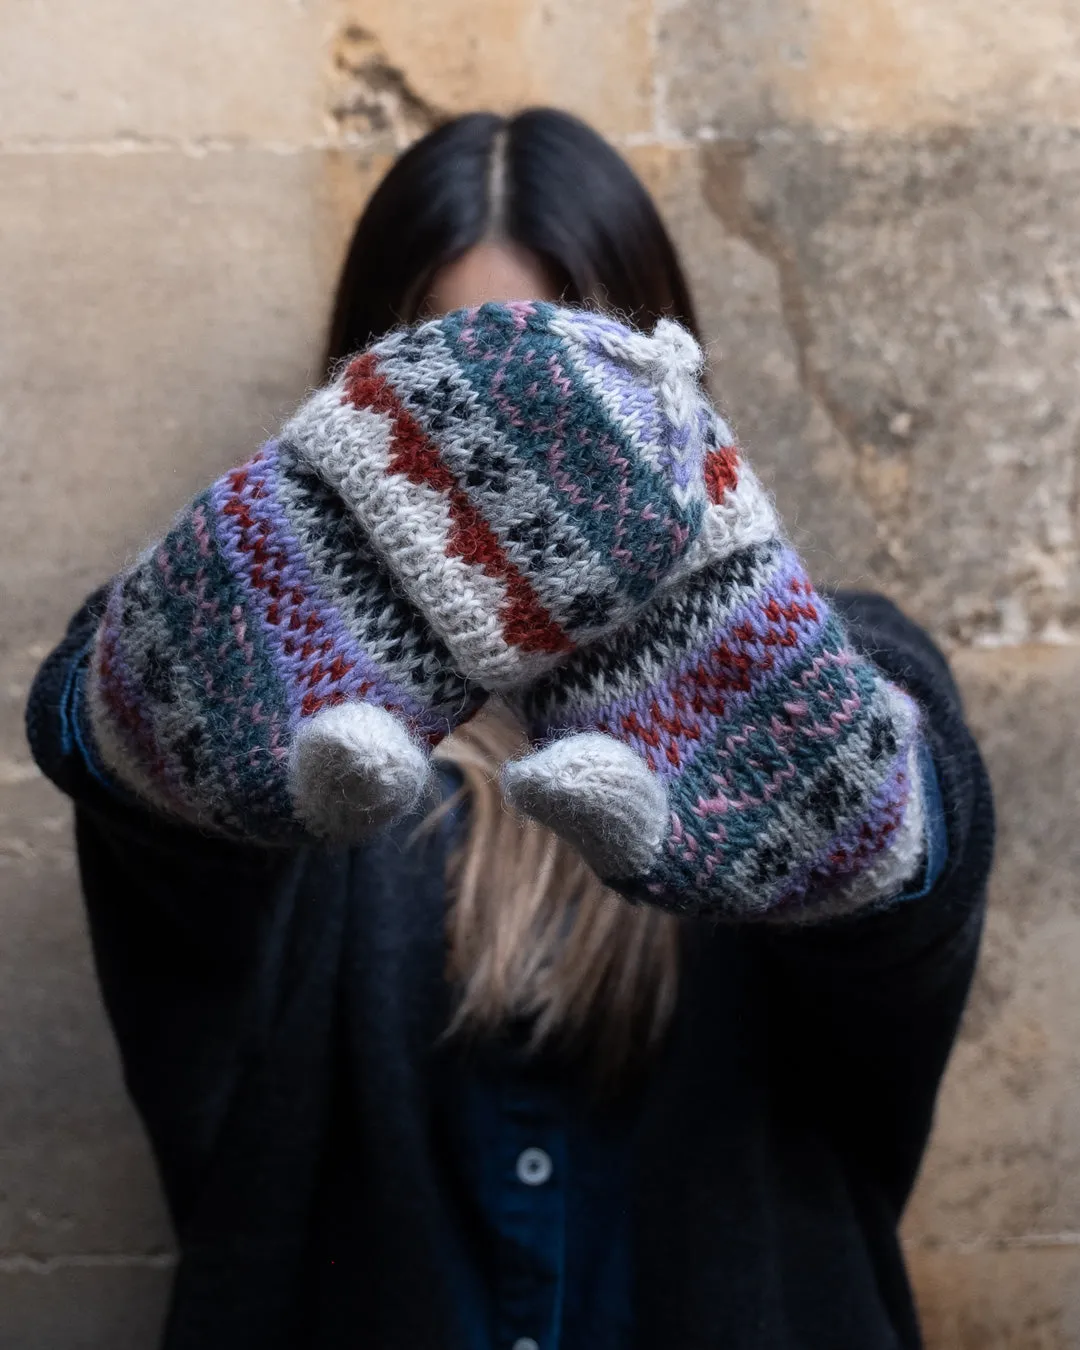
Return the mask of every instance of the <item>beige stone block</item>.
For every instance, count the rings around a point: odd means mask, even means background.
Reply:
[[[0,1081],[9,1086],[0,1096],[0,1254],[47,1258],[70,1253],[112,1254],[169,1249],[172,1240],[147,1143],[123,1086],[118,1057],[97,990],[73,860],[67,858],[14,859],[0,855],[0,917],[5,935],[0,954],[0,1014],[8,1030],[0,1047]]]
[[[904,131],[929,125],[974,125],[996,118],[1041,121],[1074,126],[1080,115],[1080,27],[1070,6],[1057,0],[1038,0],[1023,10],[1022,20],[1010,0],[927,0],[901,5],[881,0],[815,0],[803,62],[786,64],[778,81],[789,102],[792,116],[846,129]]]
[[[783,120],[784,110],[777,100],[777,67],[800,60],[808,22],[806,7],[798,0],[764,0],[750,7],[739,0],[656,0],[656,54],[657,124],[666,139],[706,136],[747,136]]]
[[[1072,1247],[980,1251],[967,1254],[944,1251],[910,1251],[908,1256],[923,1326],[926,1350],[1074,1350],[1080,1343],[1080,1248]]]
[[[0,1341],[11,1350],[150,1350],[159,1344],[172,1272],[171,1268],[154,1258],[147,1259],[134,1256],[124,1263],[94,1263],[22,1268],[0,1275]]]
[[[0,48],[0,143],[168,139],[193,144],[205,138],[237,138],[261,141],[303,142],[325,133],[324,85],[327,54],[325,21],[302,0],[194,0],[181,6],[162,0],[55,0],[5,0]]]
[[[286,0],[271,6],[259,0],[198,1],[181,9],[158,0],[100,0],[93,7],[67,0],[45,7],[32,0],[10,0],[0,56],[0,147],[23,149],[90,144],[137,151],[163,142],[197,154],[229,142],[253,143],[287,150],[356,135],[401,145],[444,116],[486,107],[504,111],[539,103],[553,103],[579,113],[616,137],[649,133],[654,118],[650,0],[608,0],[585,6],[564,0],[506,4],[503,0]]]
[[[576,0],[409,0],[340,0],[335,9],[335,30],[341,36],[354,29],[354,41],[370,46],[376,82],[406,92],[424,108],[451,115],[484,107],[503,112],[539,103],[559,105],[588,119],[610,137],[648,132],[652,125],[652,86],[651,7],[648,0],[597,0],[585,5]]]
[[[1080,150],[1070,133],[997,130],[908,141],[824,137],[802,131],[767,137],[753,144],[720,141],[703,150],[706,200],[726,229],[775,269],[783,323],[794,346],[803,387],[837,434],[825,453],[836,462],[835,481],[866,502],[880,535],[880,554],[867,558],[867,579],[891,591],[937,634],[959,643],[1053,642],[1080,637],[1080,543],[1074,510],[1080,413],[1074,370],[1080,360],[1080,277],[1072,244],[1079,222]]]
[[[661,121],[687,135],[711,128],[725,135],[746,135],[774,123],[799,122],[851,131],[902,133],[934,127],[975,126],[996,120],[1075,125],[1080,115],[1080,28],[1071,7],[1056,0],[1037,0],[1019,16],[1007,0],[919,0],[899,6],[890,0],[768,0],[749,9],[730,0],[659,0],[658,86],[662,90]]]
[[[1080,648],[1038,648],[956,653],[954,664],[994,783],[999,826],[998,847],[984,949],[964,1025],[946,1077],[932,1143],[906,1223],[907,1235],[918,1244],[938,1246],[1002,1242],[1063,1241],[1080,1232],[1080,881],[1080,735],[1073,715],[1080,683]]]
[[[294,156],[239,151],[195,160],[179,154],[124,156],[17,156],[0,159],[6,262],[0,276],[0,306],[7,320],[0,374],[5,491],[0,512],[10,585],[36,639],[46,630],[38,604],[49,594],[67,605],[87,581],[105,576],[165,524],[189,494],[223,468],[248,456],[315,379],[323,330],[345,235],[367,180],[365,163],[316,153]]]
[[[696,307],[709,359],[710,385],[753,463],[773,491],[791,533],[820,580],[873,584],[882,573],[879,524],[855,481],[854,465],[841,437],[824,412],[804,368],[804,357],[792,328],[786,278],[774,259],[731,227],[718,203],[707,156],[697,149],[654,146],[630,147],[626,156],[655,197],[680,254]]]

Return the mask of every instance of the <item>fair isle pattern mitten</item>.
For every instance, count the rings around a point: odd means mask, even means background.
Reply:
[[[919,719],[914,702],[854,650],[839,619],[815,592],[796,554],[778,533],[691,575],[616,636],[575,654],[565,666],[536,683],[517,705],[542,748],[503,770],[507,799],[577,844],[600,877],[628,896],[679,911],[739,920],[810,921],[835,916],[895,897],[915,874],[924,856],[924,808],[917,762]],[[712,477],[714,495],[745,471],[731,443],[722,481]]]
[[[715,417],[699,390],[700,351],[674,323],[647,337],[597,315],[538,304],[485,305],[391,334],[347,365],[331,385],[310,397],[277,438],[194,500],[166,536],[115,582],[92,661],[88,703],[94,740],[108,769],[150,802],[201,827],[282,844],[311,835],[345,843],[414,805],[427,783],[429,750],[495,690],[511,690],[552,670],[581,644],[602,638],[706,563],[718,547],[733,551],[769,534],[773,521],[766,497],[752,480],[728,494],[719,544],[705,480],[715,473]]]

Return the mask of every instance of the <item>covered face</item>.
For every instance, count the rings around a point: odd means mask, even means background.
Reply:
[[[655,594],[717,557],[768,536],[776,527],[768,500],[750,473],[734,473],[732,436],[700,388],[701,349],[680,326],[662,320],[650,336],[597,313],[531,301],[468,308],[389,335],[346,366],[334,383],[308,402],[286,429],[282,440],[340,493],[405,593],[438,632],[460,673],[490,689],[510,688],[551,668],[576,647],[606,635],[646,607]]]

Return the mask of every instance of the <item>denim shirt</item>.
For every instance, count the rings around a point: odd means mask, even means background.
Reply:
[[[530,1058],[510,1042],[496,1047],[459,1047],[453,1093],[439,1096],[435,1102],[440,1128],[466,1200],[471,1264],[459,1282],[471,1331],[467,1350],[610,1350],[630,1344],[630,1219],[625,1182],[638,1094],[625,1094],[615,1103],[595,1099],[578,1073],[547,1057]]]

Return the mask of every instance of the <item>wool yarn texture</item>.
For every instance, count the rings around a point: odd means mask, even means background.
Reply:
[[[684,579],[615,636],[579,651],[561,668],[536,681],[516,705],[540,749],[503,769],[507,800],[575,843],[600,876],[625,896],[679,911],[741,921],[812,922],[890,903],[916,875],[926,856],[925,791],[919,765],[920,727],[917,705],[854,649],[841,622],[814,588],[794,551],[777,530],[772,537],[745,547]],[[732,439],[722,461],[714,455],[708,481],[715,508],[737,489],[746,467]]]
[[[311,838],[347,844],[417,804],[428,782],[430,749],[494,692],[513,693],[549,675],[579,650],[607,639],[720,559],[771,538],[777,525],[768,498],[749,471],[718,496],[709,487],[728,472],[727,430],[700,390],[701,350],[677,324],[662,322],[647,336],[599,314],[541,303],[517,303],[464,310],[391,334],[349,362],[330,385],[312,395],[273,440],[194,499],[167,533],[114,582],[88,668],[86,702],[94,745],[108,772],[157,808],[212,831],[284,845]]]

